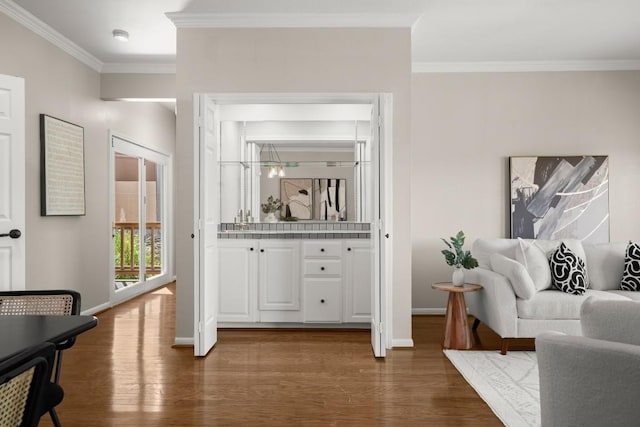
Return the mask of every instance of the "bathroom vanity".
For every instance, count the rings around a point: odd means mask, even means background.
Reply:
[[[218,321],[221,327],[273,326],[291,326],[295,324],[332,324],[337,327],[364,324],[369,325],[371,301],[371,258],[372,252],[369,223],[307,223],[248,224],[241,228],[235,224],[221,224],[219,232],[219,284]]]

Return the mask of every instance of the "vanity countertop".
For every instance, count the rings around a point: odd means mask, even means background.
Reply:
[[[244,224],[232,223],[223,223],[219,225],[218,233],[218,237],[224,239],[366,239],[370,238],[370,223],[342,222],[315,222],[301,221],[289,222],[284,221],[275,223],[248,223]]]

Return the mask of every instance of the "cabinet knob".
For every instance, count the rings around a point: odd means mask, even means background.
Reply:
[[[250,251],[254,251],[254,248],[252,247],[251,246]]]
[[[347,251],[351,251],[352,249],[351,248],[347,248]]]
[[[260,249],[260,252],[264,252],[264,249]]]
[[[320,269],[322,271],[326,270],[324,269],[326,268],[322,266]]]
[[[323,299],[320,300],[321,303],[325,303],[325,300]]]
[[[320,249],[321,252],[325,252],[325,249],[323,248]]]

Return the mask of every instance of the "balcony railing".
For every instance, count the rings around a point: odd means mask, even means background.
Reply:
[[[116,279],[139,279],[140,259],[139,257],[141,253],[145,255],[145,271],[147,277],[158,275],[162,272],[161,247],[161,222],[147,222],[144,237],[143,252],[140,251],[140,224],[137,222],[115,222],[113,231],[115,255],[115,275]]]

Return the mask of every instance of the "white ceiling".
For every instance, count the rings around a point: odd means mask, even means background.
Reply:
[[[126,64],[132,67],[143,64],[174,64],[176,28],[164,13],[181,12],[171,17],[204,17],[219,26],[236,26],[250,22],[258,26],[281,25],[323,25],[331,21],[337,26],[347,23],[387,25],[412,23],[412,63],[416,71],[463,70],[467,67],[482,67],[488,64],[535,69],[537,63],[553,70],[553,64],[565,64],[556,68],[640,69],[640,1],[634,0],[314,0],[14,0],[17,4],[92,55],[105,65]],[[115,41],[110,33],[117,28],[130,32],[130,40],[127,44]],[[0,0],[0,6],[14,4],[13,0]]]

